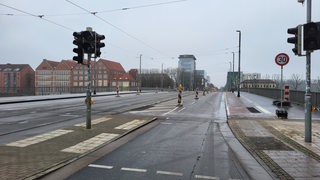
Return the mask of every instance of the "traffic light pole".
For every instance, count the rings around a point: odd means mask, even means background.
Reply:
[[[91,55],[92,54],[88,53],[88,63],[87,61],[88,65],[87,64],[88,68],[88,73],[87,80],[88,86],[87,84],[86,100],[87,111],[86,112],[86,129],[91,129],[91,68],[90,70],[91,66]]]
[[[311,89],[310,91],[311,81],[311,51],[306,51],[306,83],[305,102],[305,142],[312,142],[312,128],[311,109]],[[311,0],[307,0],[307,23],[310,23],[311,21],[311,9],[312,5],[311,4]]]

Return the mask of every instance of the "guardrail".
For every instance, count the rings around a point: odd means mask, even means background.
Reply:
[[[276,100],[279,99],[280,99],[280,89],[276,89],[260,88],[247,88],[249,89],[242,88],[241,91],[256,94],[262,96],[271,98]],[[301,105],[304,105],[305,95],[305,91],[300,91],[290,90],[290,102],[293,103]],[[311,104],[316,107],[319,107],[320,105],[320,93],[318,92],[311,92]]]

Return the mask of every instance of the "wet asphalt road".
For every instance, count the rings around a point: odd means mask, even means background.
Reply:
[[[227,123],[223,93],[212,93],[205,96],[200,95],[200,99],[195,100],[193,96],[189,96],[183,99],[185,104],[181,107],[176,107],[176,100],[166,102],[144,109],[133,111],[128,113],[136,113],[157,116],[159,117],[160,124],[133,140],[110,153],[93,162],[67,179],[140,179],[219,179],[248,179],[248,178],[227,145],[220,131],[220,125]]]

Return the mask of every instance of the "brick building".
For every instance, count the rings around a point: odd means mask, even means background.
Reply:
[[[35,79],[36,93],[38,95],[54,94],[73,93],[81,93],[86,91],[87,87],[87,80],[88,70],[87,65],[78,64],[72,60],[63,60],[60,62],[56,62],[47,60],[43,60],[43,61],[36,69],[36,75]],[[133,86],[137,84],[134,75],[127,75],[126,77],[122,77],[127,74],[120,63],[103,59],[101,59],[96,62],[96,66],[92,60],[90,67],[91,75],[91,81],[92,89],[94,89],[98,92],[103,92],[110,91],[114,90],[118,84],[122,91],[124,89],[129,90]],[[128,82],[124,83],[124,79],[128,80]],[[122,80],[120,85],[119,76]]]
[[[3,96],[8,96],[27,95],[34,95],[34,79],[35,71],[27,64],[0,64],[0,95]]]

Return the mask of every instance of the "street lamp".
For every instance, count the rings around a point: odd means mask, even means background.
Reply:
[[[239,50],[238,57],[239,55],[238,62],[239,60],[238,65],[238,82],[237,86],[238,90],[237,90],[238,92],[237,97],[240,97],[240,64],[241,60],[240,62],[241,54],[241,31],[239,30],[235,31],[239,33]]]

